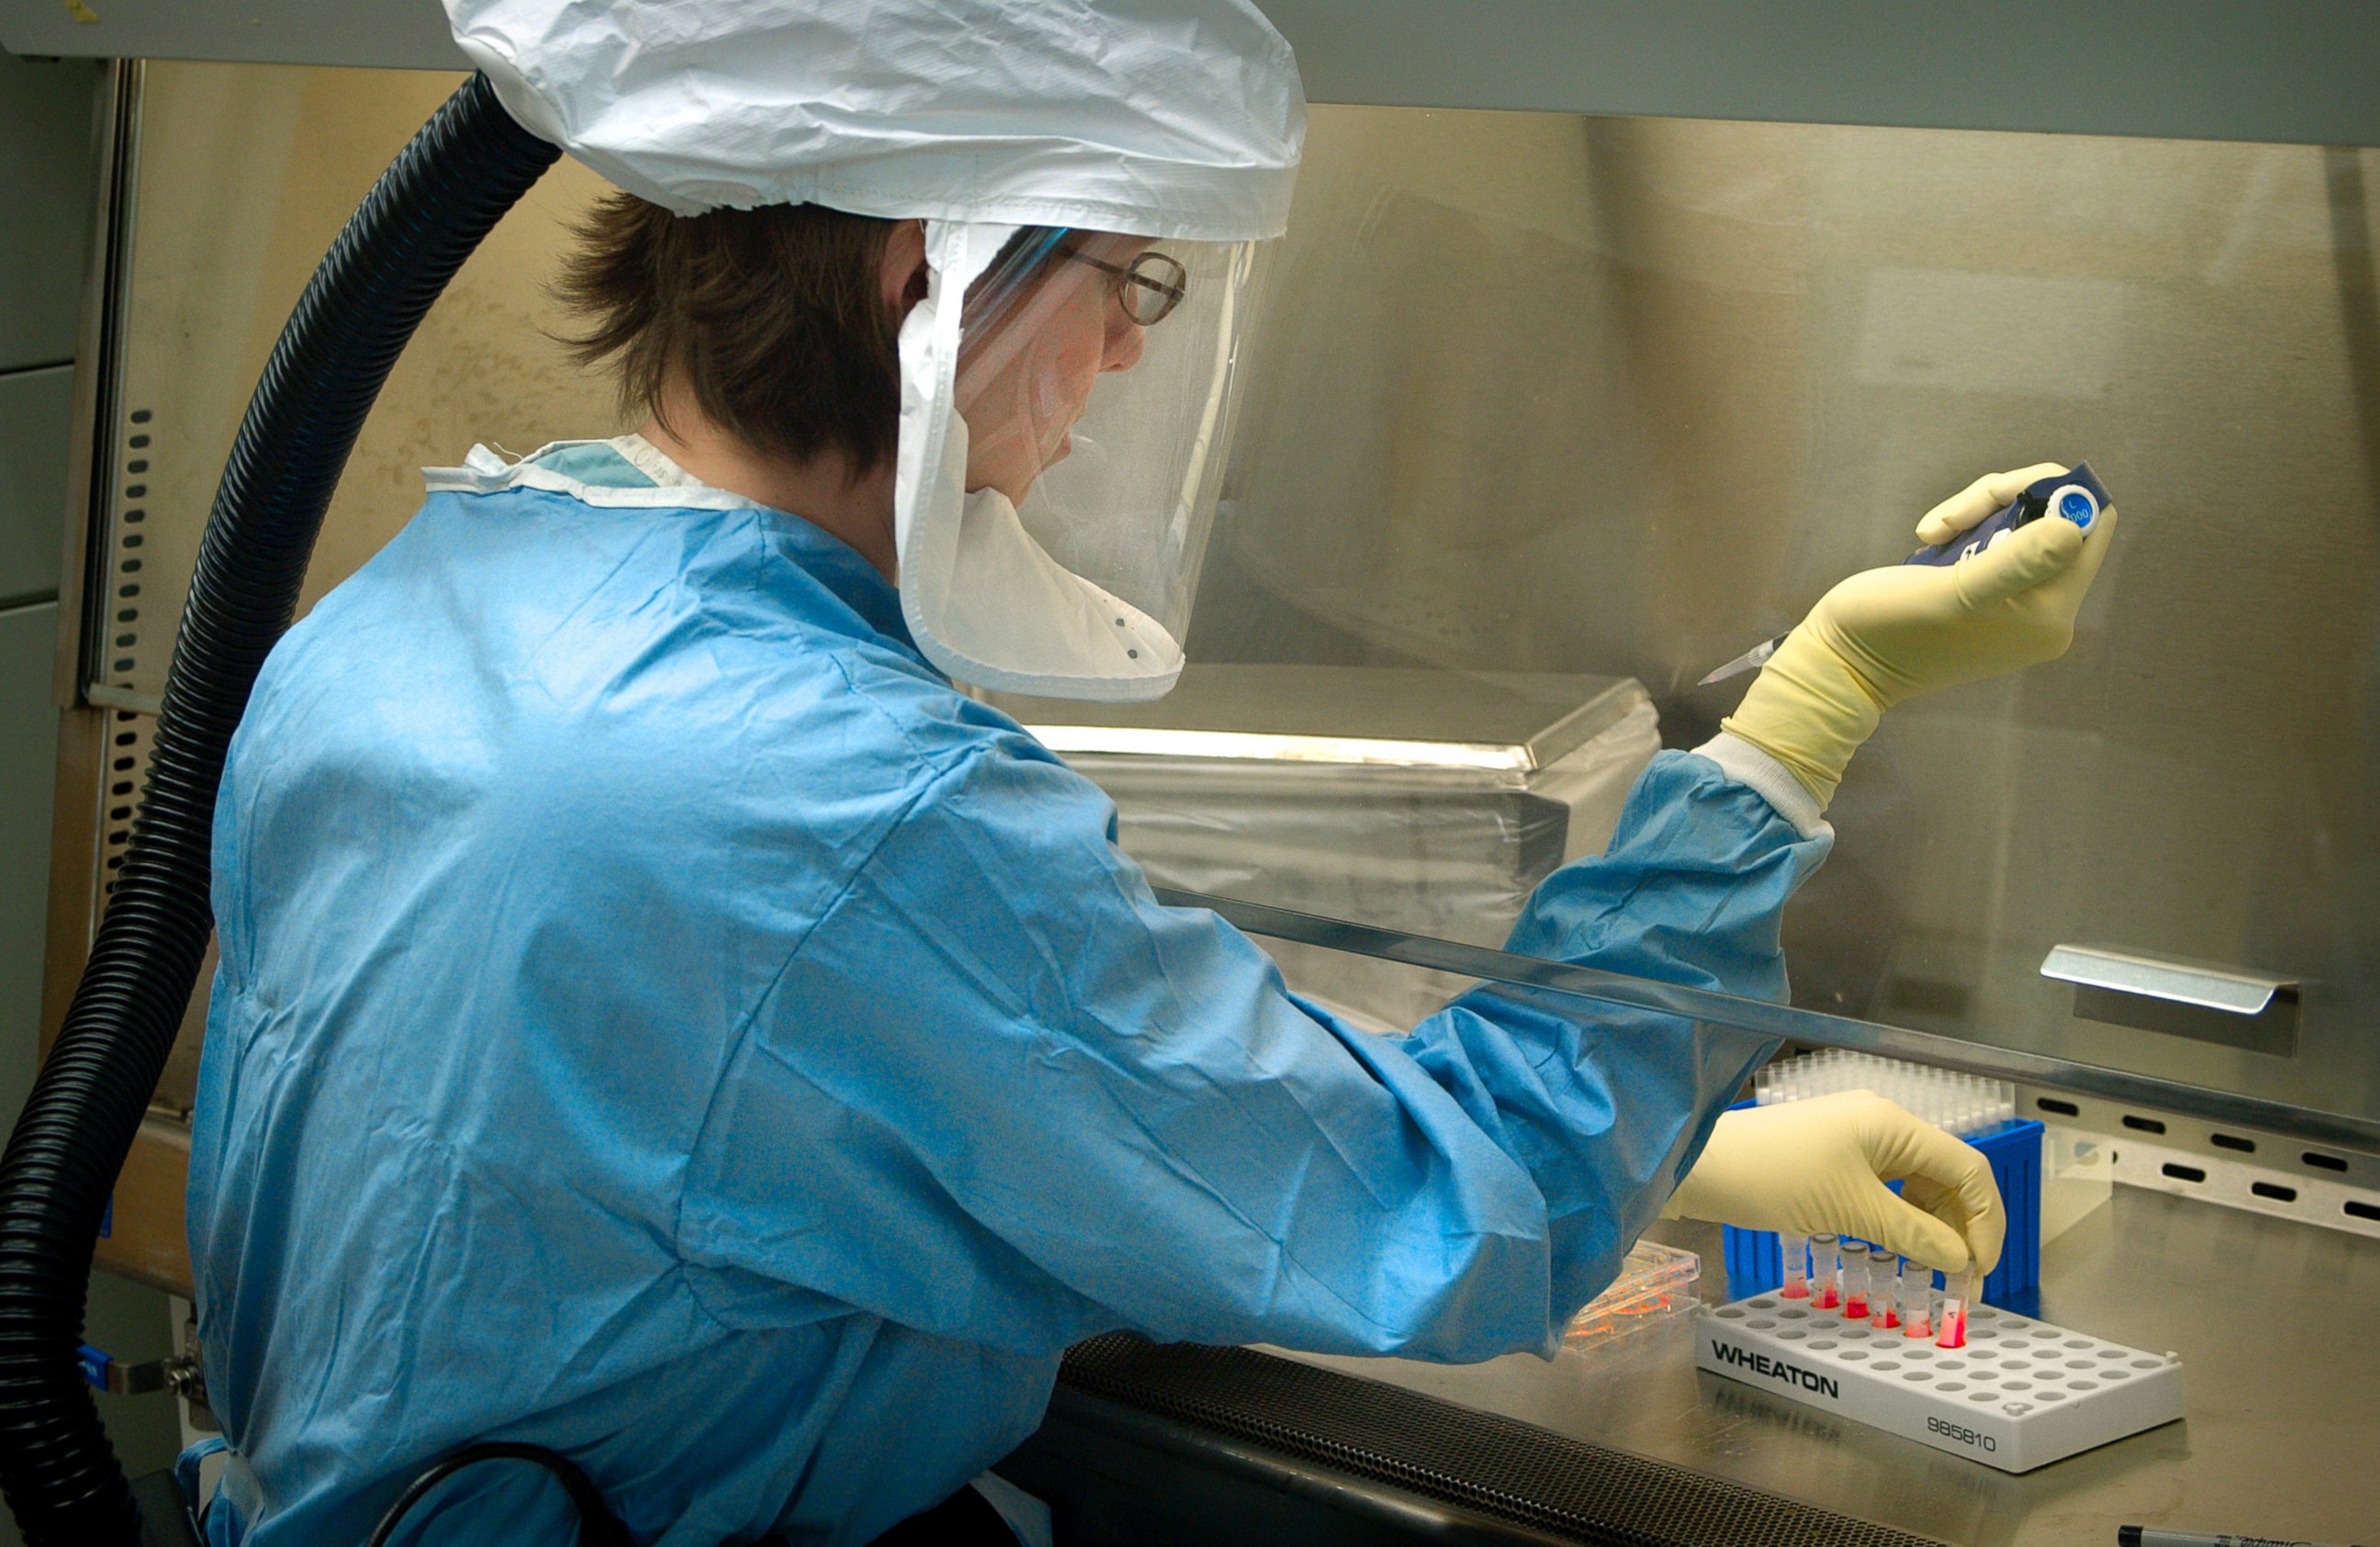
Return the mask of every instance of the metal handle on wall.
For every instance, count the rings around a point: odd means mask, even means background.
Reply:
[[[2297,1056],[2301,989],[2297,980],[2232,966],[2106,945],[2067,943],[2053,947],[2039,969],[2043,977],[2073,985],[2073,1014],[2080,1019],[2222,1045],[2280,1058]]]
[[[2296,979],[2270,975],[2227,965],[2192,961],[2103,944],[2062,943],[2052,948],[2039,968],[2042,976],[2084,987],[2144,997],[2242,1016],[2263,1015],[2278,999],[2296,997],[2300,985]]]

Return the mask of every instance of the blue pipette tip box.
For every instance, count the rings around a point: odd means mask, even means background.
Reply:
[[[2008,1235],[1999,1263],[1985,1281],[1982,1294],[1985,1303],[2028,1311],[2037,1301],[2040,1275],[2043,1124],[2035,1120],[2020,1118],[1965,1140],[1984,1154],[1991,1166],[2008,1214]],[[1744,1230],[1726,1226],[1721,1233],[1729,1297],[1737,1299],[1775,1291],[1783,1285],[1782,1251],[1776,1232]]]

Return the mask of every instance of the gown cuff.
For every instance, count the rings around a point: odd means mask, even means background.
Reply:
[[[1832,826],[1824,820],[1822,806],[1781,762],[1752,743],[1723,731],[1694,750],[1694,754],[1717,764],[1730,779],[1758,792],[1804,839],[1833,835]]]

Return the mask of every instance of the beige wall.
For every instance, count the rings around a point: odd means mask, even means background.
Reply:
[[[2371,1025],[2380,1005],[2373,737],[2375,333],[2366,154],[2296,148],[1379,110],[1320,110],[1257,365],[1195,652],[1240,659],[1366,659],[1634,674],[1655,694],[1672,745],[1707,735],[1742,686],[1693,687],[1702,672],[1793,621],[1835,577],[1906,552],[1916,514],[1985,469],[2089,456],[2127,521],[2070,659],[2015,680],[1948,693],[1894,714],[1843,787],[1836,856],[1789,924],[1800,1002],[2307,1102],[2372,1111],[2380,1091]],[[2079,1021],[2037,965],[2059,941],[2103,941],[2302,976],[2308,987],[2304,1046],[2294,1061]]]

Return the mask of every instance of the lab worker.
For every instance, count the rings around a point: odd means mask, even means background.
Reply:
[[[638,1542],[1002,1541],[1034,1508],[980,1473],[1037,1427],[1065,1346],[1099,1332],[1455,1361],[1544,1351],[1660,1213],[1864,1238],[1955,1273],[1998,1254],[2000,1203],[1975,1152],[1865,1094],[1720,1116],[1772,1042],[1718,1025],[1477,991],[1393,1038],[1364,1033],[1288,992],[1263,951],[1208,912],[1163,907],[1115,840],[1108,799],[963,684],[1108,699],[1155,696],[1172,683],[1225,447],[1258,246],[1283,228],[1304,120],[1291,52],[1246,0],[1080,8],[931,0],[751,0],[730,6],[447,0],[456,36],[515,114],[614,181],[562,281],[641,429],[432,470],[419,514],[272,652],[232,749],[216,816],[213,897],[220,949],[195,1119],[188,1209],[201,1340],[226,1461],[205,1526],[218,1547],[363,1541],[421,1469],[477,1441],[542,1445],[580,1468]],[[1856,575],[1819,603],[1708,746],[1660,755],[1635,785],[1607,852],[1550,876],[1512,932],[1512,950],[1743,996],[1783,996],[1779,912],[1832,843],[1824,806],[1881,711],[1915,692],[2056,657],[2115,525],[2043,522],[1958,567]],[[430,1490],[388,1539],[468,1543],[570,1541],[564,1492],[534,1467],[487,1462]],[[1962,530],[2038,468],[1983,479],[1927,519]]]

